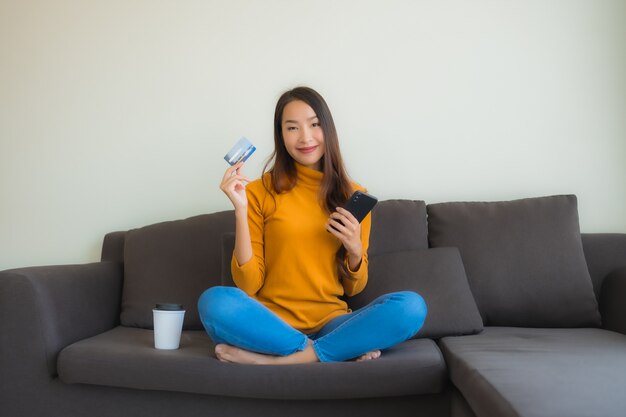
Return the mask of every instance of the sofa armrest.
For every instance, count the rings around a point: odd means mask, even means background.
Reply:
[[[601,293],[600,302],[600,311],[602,316],[603,328],[618,332],[626,335],[626,304],[624,301],[626,298],[626,267],[615,270],[604,279]]]
[[[122,283],[122,264],[115,262],[102,262],[93,264],[38,267],[8,270],[0,273],[0,367],[5,383],[28,385],[28,381],[48,379],[56,376],[56,361],[58,353],[67,345],[110,329],[118,324]]]
[[[594,234],[584,233],[581,235],[584,252],[596,296],[599,298],[605,278],[614,271],[621,268],[626,267],[626,234],[614,233],[596,233]]]

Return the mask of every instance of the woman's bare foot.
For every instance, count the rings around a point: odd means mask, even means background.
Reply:
[[[360,361],[373,360],[378,358],[381,356],[381,352],[380,350],[376,350],[374,351],[368,352],[356,359],[356,361]]]
[[[219,361],[226,362],[248,364],[273,365],[288,364],[311,363],[318,362],[319,360],[312,347],[312,343],[310,339],[308,344],[304,351],[300,351],[287,356],[279,356],[267,355],[249,351],[226,344],[218,344],[215,348],[215,354]],[[378,359],[381,355],[381,350],[369,351],[355,360],[357,361],[364,361]]]
[[[216,357],[223,362],[228,362],[246,364],[276,365],[285,364],[313,363],[319,361],[313,349],[311,340],[303,351],[296,352],[290,355],[284,356],[279,356],[267,355],[249,351],[226,344],[218,344],[215,348]]]

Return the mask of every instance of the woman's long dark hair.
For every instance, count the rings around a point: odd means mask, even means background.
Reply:
[[[339,146],[337,133],[330,109],[321,95],[309,87],[297,87],[284,93],[279,99],[276,106],[274,117],[274,140],[275,148],[264,167],[263,173],[269,172],[271,179],[270,185],[263,181],[265,187],[269,192],[273,191],[277,194],[291,190],[297,183],[297,172],[294,159],[289,155],[285,146],[282,131],[282,121],[284,109],[291,101],[302,101],[309,105],[317,116],[324,135],[324,142],[325,150],[321,162],[323,176],[319,197],[321,206],[330,214],[345,203],[353,191],[352,187],[345,169]],[[340,278],[348,278],[348,271],[345,264],[345,249],[342,245],[337,254],[336,261]],[[268,171],[268,166],[273,162],[272,166]]]

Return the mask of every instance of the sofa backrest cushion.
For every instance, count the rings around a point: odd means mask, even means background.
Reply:
[[[428,231],[426,205],[424,201],[414,200],[387,200],[377,203],[372,212],[372,221],[368,253],[369,257],[385,253],[428,248]]]
[[[544,327],[583,327],[600,325],[600,317],[583,251],[578,221],[577,200],[573,194],[501,202],[464,202],[432,204],[427,206],[430,246],[435,247],[459,247],[469,283],[485,325],[497,326]]]
[[[225,233],[222,237],[222,246],[221,257],[222,261],[221,280],[221,285],[225,286],[236,287],[236,285],[232,277],[231,264],[235,243],[235,232],[231,232],[229,233]]]
[[[483,329],[483,323],[468,284],[463,264],[457,248],[438,248],[396,252],[371,256],[369,262],[369,278],[365,290],[347,300],[353,310],[363,307],[380,295],[392,292],[408,290],[418,292],[425,300],[428,310],[424,325],[414,338],[426,337],[435,339],[442,337],[477,333]]]
[[[234,231],[234,211],[225,211],[216,213],[197,216],[183,220],[164,222],[128,231],[125,238],[124,251],[124,276],[121,311],[121,325],[148,328],[153,327],[152,310],[156,303],[182,303],[186,311],[184,323],[184,329],[202,329],[197,309],[197,299],[206,288],[221,284],[221,263],[222,237],[225,232]]]

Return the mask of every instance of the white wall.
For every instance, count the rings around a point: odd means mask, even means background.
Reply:
[[[273,111],[276,99],[286,89],[303,83],[323,93],[333,111],[350,174],[378,197],[421,199],[431,202],[462,200],[501,200],[564,193],[578,194],[581,228],[585,232],[626,232],[626,24],[626,3],[622,0],[333,1],[298,2],[287,0],[160,1],[154,0],[70,1],[1,0],[0,11],[0,270],[18,266],[98,261],[104,233],[230,208],[227,198],[217,188],[226,165],[221,157],[242,134],[252,139],[259,149],[248,165],[247,174],[258,177],[263,159],[271,153]]]

